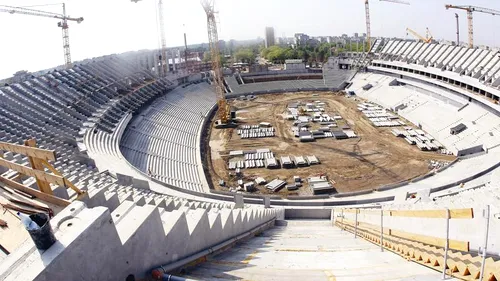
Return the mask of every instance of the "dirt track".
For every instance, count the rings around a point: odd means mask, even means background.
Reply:
[[[335,182],[334,186],[338,192],[346,192],[363,190],[416,177],[429,172],[429,160],[452,161],[455,157],[431,152],[423,152],[403,140],[392,135],[389,128],[377,128],[357,110],[356,102],[352,99],[334,95],[330,93],[318,93],[313,98],[312,93],[269,95],[259,96],[255,101],[235,101],[231,104],[238,109],[237,115],[243,124],[257,124],[261,122],[270,122],[276,129],[276,136],[271,138],[247,139],[241,139],[234,129],[212,129],[210,140],[212,163],[211,173],[214,187],[225,190],[229,187],[237,187],[236,178],[230,176],[227,164],[229,151],[236,150],[262,148],[270,148],[278,158],[282,156],[316,155],[322,164],[303,168],[269,170],[264,168],[252,169],[242,169],[245,182],[252,180],[258,176],[262,176],[269,181],[277,177],[290,183],[296,175],[305,178],[320,174],[326,174],[330,180]],[[294,100],[307,101],[320,100],[326,103],[325,109],[327,113],[337,112],[345,119],[339,125],[347,123],[360,138],[342,140],[336,140],[332,138],[321,139],[310,143],[301,143],[293,134],[291,130],[291,121],[283,120],[282,115],[286,109],[288,103]],[[289,192],[284,188],[278,193],[284,195],[312,195],[306,184],[297,191]],[[218,184],[219,179],[223,179],[227,183],[226,188],[220,188]],[[257,193],[271,193],[262,186]]]

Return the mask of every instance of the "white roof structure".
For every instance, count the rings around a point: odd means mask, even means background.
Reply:
[[[307,164],[307,163],[304,158],[303,156],[296,156],[294,157],[295,159],[295,163],[298,165],[302,165]]]
[[[286,182],[282,180],[276,179],[274,179],[274,180],[265,185],[267,189],[269,189],[275,192],[279,189],[285,186],[286,184]]]
[[[273,158],[266,158],[265,160],[267,168],[268,167],[274,167],[278,165],[276,160],[273,156]]]
[[[317,157],[313,155],[309,156],[307,156],[305,157],[310,164],[319,164],[319,161]]]

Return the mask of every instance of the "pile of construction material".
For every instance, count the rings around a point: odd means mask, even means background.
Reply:
[[[228,169],[233,170],[237,170],[247,168],[261,168],[265,167],[269,169],[288,168],[302,167],[306,167],[312,165],[320,164],[319,159],[315,155],[303,156],[282,156],[279,160],[275,157],[274,153],[266,149],[258,149],[260,150],[242,151],[231,151],[229,155],[236,156],[243,156],[244,160],[242,159],[233,159],[229,161],[228,165]]]
[[[334,187],[332,185],[328,180],[327,176],[319,176],[315,177],[311,177],[307,179],[309,186],[314,194],[328,193],[334,191]]]
[[[255,149],[257,150],[235,151],[230,151],[230,156],[241,157],[242,155],[244,159],[238,160],[230,160],[227,167],[231,170],[249,168],[259,168],[273,166],[273,161],[277,165],[275,158],[274,153],[267,149]]]
[[[419,129],[414,129],[410,127],[406,127],[403,129],[393,129],[391,133],[397,137],[403,138],[411,145],[416,145],[420,150],[425,151],[435,151],[439,150],[444,147],[430,135]]]
[[[320,162],[316,156],[312,155],[308,156],[282,156],[281,159],[281,163],[283,168],[308,167],[307,166],[313,165],[320,164]]]
[[[358,137],[354,131],[350,128],[342,129],[336,129],[332,130],[331,127],[322,127],[317,130],[310,131],[304,127],[300,128],[294,127],[292,129],[296,138],[297,136],[301,142],[309,142],[317,140],[315,139],[330,138],[341,139],[356,138]]]
[[[372,122],[374,126],[379,127],[389,127],[404,126],[405,124],[403,121],[399,120],[399,117],[387,111],[379,106],[369,103],[359,103],[358,106],[358,110],[360,111]]]
[[[285,181],[278,179],[276,179],[265,185],[266,188],[274,192],[276,192],[280,190],[281,188],[285,187],[286,183]]]
[[[258,125],[246,125],[240,126],[237,130],[237,134],[243,139],[251,138],[255,138],[274,137],[275,135],[275,128],[270,126],[270,124],[264,122]]]

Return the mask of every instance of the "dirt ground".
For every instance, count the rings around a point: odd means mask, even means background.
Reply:
[[[299,176],[303,179],[317,175],[326,174],[338,193],[364,190],[413,178],[429,172],[431,160],[447,162],[454,160],[454,156],[444,155],[434,152],[422,152],[415,146],[409,145],[404,139],[395,137],[389,128],[376,128],[357,108],[357,102],[344,96],[321,92],[299,93],[263,95],[252,101],[233,101],[231,105],[238,109],[237,116],[241,124],[253,125],[268,121],[276,130],[276,137],[249,139],[241,139],[235,129],[211,129],[210,138],[211,164],[209,168],[214,188],[227,191],[229,187],[237,187],[237,179],[232,171],[228,170],[229,151],[268,148],[273,152],[278,159],[282,156],[295,156],[316,155],[322,164],[302,168],[284,169],[285,168],[271,170],[264,168],[242,169],[244,183],[261,176],[268,181],[278,178],[293,183],[293,176]],[[309,143],[302,143],[293,134],[291,129],[293,121],[284,120],[283,115],[289,102],[298,101],[318,101],[326,102],[325,112],[331,116],[338,112],[344,119],[337,123],[341,126],[347,123],[359,137],[340,141],[333,138],[320,139]],[[305,184],[297,191],[287,191],[285,187],[277,193],[281,195],[312,195],[310,188]],[[259,190],[254,193],[265,194],[274,193],[261,186],[257,186]],[[226,181],[226,187],[219,187],[219,179]]]

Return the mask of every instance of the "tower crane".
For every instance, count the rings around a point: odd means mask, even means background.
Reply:
[[[445,7],[447,9],[457,9],[464,10],[467,12],[468,24],[468,34],[469,46],[471,49],[474,45],[473,38],[473,12],[477,12],[489,14],[494,15],[500,15],[500,11],[495,10],[487,8],[484,8],[475,6],[459,5],[461,6],[447,4]],[[458,27],[457,29],[457,35],[458,33]]]
[[[212,66],[213,76],[213,83],[215,87],[217,97],[218,109],[218,116],[220,120],[220,125],[224,126],[227,125],[230,120],[230,113],[229,106],[225,97],[225,88],[223,82],[223,78],[221,66],[219,44],[215,13],[214,8],[214,0],[201,0],[201,4],[206,12],[207,18],[207,27],[210,51],[211,55]]]
[[[157,5],[157,10],[159,23],[159,27],[161,48],[159,57],[160,65],[159,69],[160,67],[159,75],[162,76],[166,76],[167,73],[169,69],[169,66],[167,56],[166,38],[165,31],[164,21],[163,4],[163,0],[158,0]],[[131,0],[131,2],[137,3],[138,2],[142,0]]]
[[[367,43],[368,50],[370,50],[371,44],[371,28],[370,15],[369,4],[369,0],[364,0],[365,2],[366,25]],[[379,0],[379,1],[395,3],[401,4],[410,5],[410,3],[405,1],[397,0]]]
[[[409,28],[407,28],[406,31],[411,34],[418,39],[424,42],[425,43],[431,43],[433,39],[433,37],[428,28],[426,28],[426,37],[424,37],[419,34],[415,31]]]
[[[0,5],[0,12],[6,12],[12,14],[21,14],[26,15],[46,17],[53,18],[62,20],[57,25],[62,29],[63,47],[64,51],[65,67],[67,68],[71,68],[72,64],[70,48],[69,39],[68,25],[68,21],[77,21],[75,22],[80,23],[84,20],[83,17],[75,18],[67,16],[66,13],[65,5],[66,4],[62,3],[63,13],[61,14],[32,9],[26,8]]]

